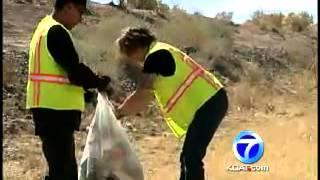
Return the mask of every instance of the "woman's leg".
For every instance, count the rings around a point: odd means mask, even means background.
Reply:
[[[217,94],[206,102],[196,113],[192,123],[190,125],[187,132],[183,147],[182,152],[180,156],[181,167],[181,171],[180,180],[204,180],[204,170],[202,161],[206,154],[206,150],[214,134],[225,115],[227,111],[228,107],[228,100],[225,89],[221,89]]]

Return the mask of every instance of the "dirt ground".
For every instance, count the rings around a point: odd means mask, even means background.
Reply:
[[[231,179],[252,180],[267,180],[271,179],[288,180],[313,180],[317,179],[317,120],[316,105],[313,103],[297,106],[290,103],[286,108],[285,113],[279,113],[275,115],[256,114],[255,117],[240,114],[227,117],[224,124],[222,124],[211,144],[208,149],[205,161],[206,176],[208,180],[227,180]],[[136,142],[137,151],[144,167],[145,179],[150,180],[162,180],[164,177],[169,180],[178,179],[179,171],[179,153],[182,142],[180,142],[167,132],[162,135],[152,136],[141,136]],[[20,180],[24,179],[29,180],[40,179],[41,174],[45,172],[45,162],[41,154],[41,145],[38,139],[31,134],[23,134],[6,140],[5,136],[5,149],[16,152],[10,157],[5,157],[4,166],[4,178],[7,180]],[[242,165],[235,157],[232,150],[232,142],[237,133],[242,130],[252,130],[258,133],[264,141],[265,145],[265,151],[263,157],[255,165],[269,166],[269,172],[230,172],[226,169],[231,165]],[[78,151],[77,154],[79,160],[81,156],[81,147],[84,143],[85,133],[76,133]],[[9,143],[15,142],[14,146]]]
[[[215,149],[208,152],[206,159],[206,175],[208,180],[231,180],[235,179],[248,180],[267,180],[271,179],[288,180],[295,179],[304,180],[317,178],[317,159],[316,155],[317,149],[316,118],[314,113],[306,116],[300,117],[281,118],[269,117],[268,122],[251,124],[247,123],[235,124],[229,135],[214,139],[211,145]],[[242,165],[234,156],[232,150],[232,141],[238,132],[245,129],[254,130],[263,138],[265,145],[265,152],[263,158],[254,165],[270,166],[269,172],[230,172],[226,170],[231,164]],[[177,160],[177,153],[172,156],[168,157],[167,152],[174,152],[175,146],[171,146],[176,142],[172,139],[161,138],[147,139],[149,146],[156,148],[158,147],[159,151],[155,152],[152,158],[154,160],[152,165],[153,172],[147,173],[147,179],[161,180],[165,174],[167,179],[177,180],[179,165],[171,161]],[[162,157],[160,162],[158,157]]]

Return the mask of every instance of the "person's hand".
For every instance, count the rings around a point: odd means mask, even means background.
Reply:
[[[98,86],[97,88],[99,92],[103,92],[106,91],[111,80],[112,79],[108,76],[101,76],[99,79]]]
[[[96,92],[91,92],[93,91],[86,90],[84,96],[85,102],[88,103],[92,102],[95,103],[96,102],[97,94]]]

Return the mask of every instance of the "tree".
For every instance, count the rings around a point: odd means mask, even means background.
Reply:
[[[126,8],[126,4],[125,0],[119,0],[119,6],[121,9],[125,9]]]
[[[255,11],[251,17],[253,22],[256,23],[258,23],[260,19],[264,16],[264,12],[262,10],[259,10]]]
[[[233,13],[234,12],[219,12],[221,13],[217,13],[216,18],[216,19],[228,22],[231,22],[232,21]]]

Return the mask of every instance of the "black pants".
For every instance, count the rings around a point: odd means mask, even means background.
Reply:
[[[46,175],[45,180],[77,180],[77,164],[76,160],[75,153],[74,131],[79,129],[79,125],[81,120],[81,112],[73,110],[56,110],[40,108],[35,108],[37,109],[32,109],[33,118],[35,126],[35,134],[39,136],[42,142],[42,150],[47,162],[49,171],[47,177]]]
[[[228,100],[226,92],[223,88],[217,92],[217,94],[207,101],[196,113],[193,120],[188,129],[184,143],[182,152],[180,156],[181,167],[181,171],[180,180],[205,180],[204,174],[203,161],[202,161],[206,154],[206,150],[214,134],[225,115],[227,111],[228,107]]]
[[[52,136],[40,136],[42,143],[42,149],[47,162],[49,168],[49,172],[45,179],[46,180],[77,180],[77,164],[75,154],[75,147],[74,138],[72,133],[59,134]]]

